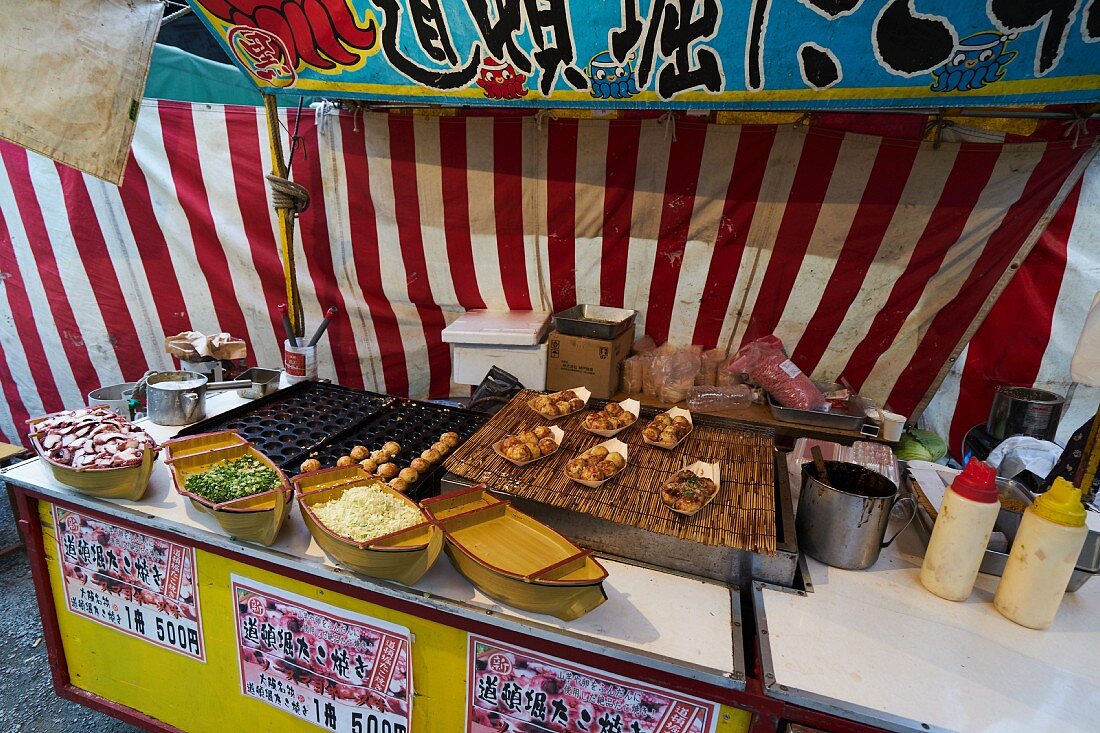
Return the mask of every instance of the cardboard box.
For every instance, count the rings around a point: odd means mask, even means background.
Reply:
[[[581,386],[587,387],[595,398],[608,399],[618,391],[621,363],[629,354],[634,336],[632,328],[611,341],[560,334],[556,331],[550,333],[547,343],[548,347],[546,377],[546,390],[554,391]]]

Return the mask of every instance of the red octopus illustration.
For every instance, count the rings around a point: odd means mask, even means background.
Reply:
[[[373,50],[377,45],[378,26],[370,13],[362,22],[356,15],[349,0],[200,0],[199,4],[215,17],[234,25],[258,28],[273,34],[283,41],[291,68],[297,68],[300,61],[321,70],[329,70],[358,63],[362,53]]]
[[[509,62],[499,62],[492,58],[486,58],[480,67],[478,76],[475,83],[482,88],[489,99],[517,99],[527,95],[529,90],[524,85],[528,76],[518,72]]]

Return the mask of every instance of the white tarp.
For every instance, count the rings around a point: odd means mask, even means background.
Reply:
[[[3,3],[0,19],[0,137],[120,186],[122,181],[152,52],[164,7],[159,0],[23,0]]]

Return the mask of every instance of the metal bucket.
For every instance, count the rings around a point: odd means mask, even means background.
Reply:
[[[986,427],[987,432],[999,442],[1014,435],[1026,435],[1053,442],[1066,400],[1063,396],[1048,391],[1024,387],[1001,385],[996,388]]]
[[[129,419],[133,417],[129,408],[129,399],[137,382],[125,382],[101,387],[89,392],[87,396],[87,402],[88,406],[105,404],[114,412],[120,416]]]
[[[888,546],[912,520],[917,506],[910,496],[898,500],[896,484],[882,475],[856,464],[833,461],[825,461],[831,485],[820,478],[813,463],[803,464],[801,489],[796,517],[796,527],[799,545],[809,556],[834,567],[856,570],[870,567],[877,561],[881,549]],[[884,539],[891,511],[895,505],[909,501],[912,510],[904,526],[888,540]]]

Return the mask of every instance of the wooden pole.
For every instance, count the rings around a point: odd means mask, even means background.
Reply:
[[[288,312],[293,333],[300,339],[304,334],[303,325],[304,315],[298,288],[294,250],[294,233],[295,209],[287,207],[277,208],[280,233],[280,255],[283,264]],[[272,164],[272,174],[285,179],[289,178],[289,174],[283,153],[283,147],[276,100],[273,95],[263,94]]]

